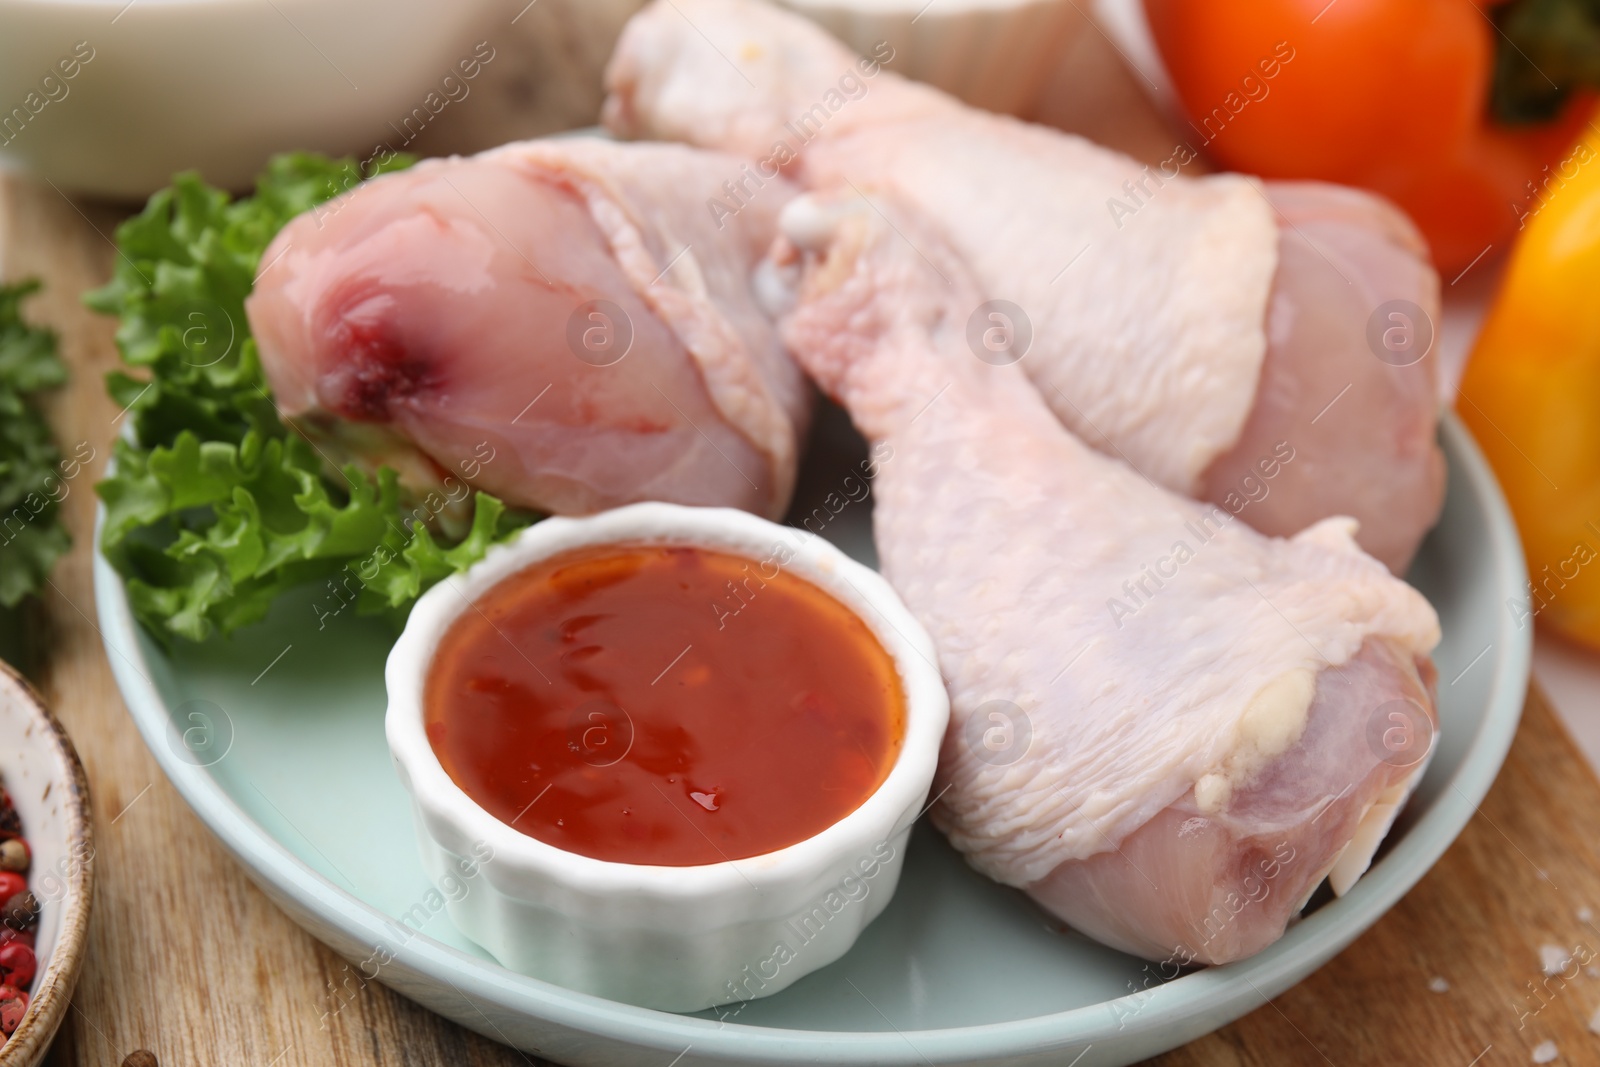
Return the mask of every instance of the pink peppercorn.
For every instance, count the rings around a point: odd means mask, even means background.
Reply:
[[[0,1032],[8,1036],[16,1030],[27,1010],[29,999],[28,994],[12,986],[0,984]]]
[[[16,941],[12,941],[0,946],[0,982],[24,990],[28,988],[36,974],[37,961],[33,948]]]

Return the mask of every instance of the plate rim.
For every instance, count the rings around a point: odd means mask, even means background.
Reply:
[[[640,1008],[565,989],[503,968],[418,933],[394,950],[394,965],[432,981],[443,980],[471,1003],[474,997],[513,1014],[592,1037],[672,1054],[691,1046],[702,1056],[760,1063],[790,1063],[798,1054],[812,1063],[908,1065],[924,1062],[960,1063],[1093,1045],[1150,1031],[1198,1036],[1231,1021],[1303,979],[1361,936],[1430,870],[1472,819],[1508,754],[1521,718],[1531,666],[1532,628],[1514,629],[1506,613],[1496,611],[1494,677],[1489,685],[1488,713],[1449,783],[1455,796],[1444,796],[1406,834],[1420,839],[1414,849],[1392,851],[1365,873],[1350,892],[1295,926],[1296,957],[1266,953],[1223,967],[1208,968],[1142,991],[1137,1032],[1123,1029],[1115,1009],[1126,997],[1023,1019],[939,1029],[871,1031],[804,1030],[719,1021]],[[162,742],[171,716],[152,679],[121,579],[99,549],[105,510],[100,504],[95,523],[94,586],[101,634],[118,687],[146,745],[182,798],[262,888],[304,928],[302,915],[313,916],[346,938],[368,946],[392,941],[392,919],[317,872],[280,844],[242,810],[205,769],[182,760]],[[1440,419],[1440,438],[1456,469],[1480,502],[1496,591],[1520,593],[1527,580],[1520,539],[1500,487],[1476,443],[1452,410]]]

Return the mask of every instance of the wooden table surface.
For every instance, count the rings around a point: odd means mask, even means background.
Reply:
[[[295,926],[256,890],[165,780],[128,717],[111,676],[95,623],[89,558],[94,498],[85,475],[64,503],[77,546],[59,569],[45,604],[50,652],[38,681],[78,746],[94,789],[98,884],[88,959],[71,1011],[48,1061],[60,1067],[114,1067],[138,1049],[151,1050],[163,1065],[515,1065],[534,1061],[461,1029],[374,983],[323,1026],[343,961]],[[1594,952],[1600,929],[1578,918],[1579,908],[1600,907],[1595,827],[1600,823],[1600,786],[1536,691],[1506,767],[1482,808],[1440,864],[1378,925],[1316,975],[1243,1019],[1154,1062],[1165,1067],[1408,1064],[1452,1066],[1526,1064],[1541,1041],[1554,1040],[1562,1063],[1600,1063],[1600,1040],[1586,1023],[1600,1005],[1600,976],[1545,980],[1538,950],[1547,943]],[[48,184],[0,175],[0,280],[39,275],[47,285],[28,313],[58,330],[75,378],[49,405],[58,437],[68,452],[85,440],[98,451],[91,474],[98,476],[120,417],[100,381],[116,364],[111,323],[85,312],[78,294],[107,278],[115,253],[108,237],[120,211],[71,201]],[[1051,120],[1082,129],[1117,113],[1104,96],[1057,88],[1042,107]],[[1096,85],[1128,88],[1103,42],[1089,38],[1076,67]],[[1143,144],[1154,154],[1168,147],[1162,124],[1146,115],[1103,131],[1104,138]],[[560,98],[563,115],[592,105],[593,91]]]

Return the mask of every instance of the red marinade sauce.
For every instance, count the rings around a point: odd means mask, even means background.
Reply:
[[[496,585],[453,623],[435,653],[425,685],[425,730],[443,766],[463,791],[492,814],[520,831],[564,850],[607,861],[670,866],[702,865],[770,853],[811,837],[855,810],[882,783],[897,757],[905,730],[905,700],[894,662],[865,623],[830,594],[781,568],[785,555],[757,561],[702,548],[644,545],[582,549],[534,565]]]

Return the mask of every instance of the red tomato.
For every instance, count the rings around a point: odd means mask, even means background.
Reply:
[[[1149,23],[1181,103],[1207,154],[1226,167],[1271,178],[1326,180],[1361,186],[1387,196],[1411,214],[1428,239],[1437,264],[1448,273],[1462,269],[1489,245],[1508,243],[1529,200],[1526,184],[1570,147],[1586,119],[1592,97],[1578,93],[1557,122],[1516,131],[1494,127],[1487,118],[1497,31],[1481,9],[1463,0],[1143,0]]]
[[[1456,143],[1478,122],[1487,95],[1494,29],[1467,3],[1455,0],[1276,0],[1144,0],[1151,29],[1187,114],[1198,125],[1220,107],[1230,113],[1229,95],[1249,102],[1220,129],[1215,121],[1201,132],[1213,138],[1206,150],[1226,165],[1272,177],[1302,177],[1309,173],[1347,180],[1396,156],[1438,151]],[[1274,77],[1266,77],[1274,58],[1280,62]]]

